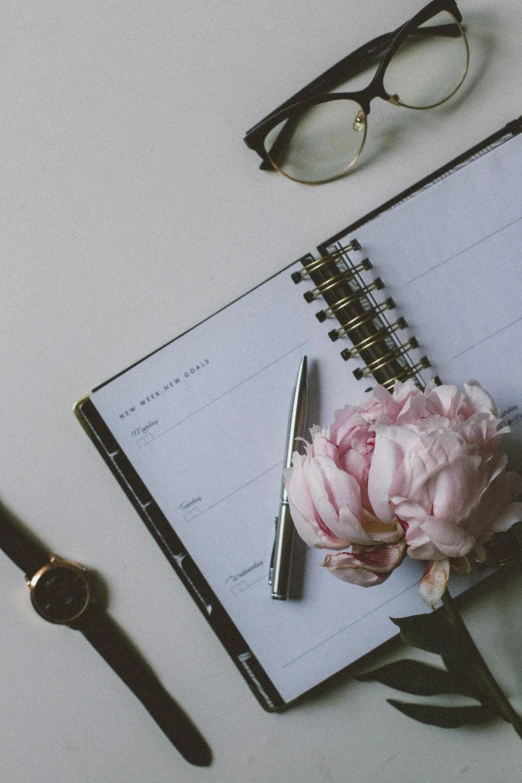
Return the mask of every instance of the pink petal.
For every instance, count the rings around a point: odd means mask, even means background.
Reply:
[[[329,438],[337,447],[345,437],[349,435],[356,426],[360,426],[366,424],[364,420],[360,415],[358,407],[348,405],[334,413],[334,422],[329,426]]]
[[[405,534],[405,539],[408,546],[408,556],[417,560],[427,560],[438,559],[444,556],[442,553],[424,531],[423,525],[429,518],[425,511],[419,504],[397,497],[393,497],[395,512],[399,520],[406,523],[407,527]]]
[[[363,565],[374,571],[381,573],[388,572],[396,568],[403,561],[405,550],[405,542],[402,540],[396,543],[373,547],[366,547],[364,548],[354,547],[353,552]]]
[[[394,478],[403,460],[404,453],[413,441],[418,441],[418,436],[405,429],[396,426],[377,428],[375,446],[368,476],[368,496],[375,516],[383,522],[393,522],[394,515],[389,503],[389,491]]]
[[[462,523],[463,528],[481,542],[489,540],[494,532],[508,529],[514,521],[518,521],[518,510],[517,506],[508,511],[510,502],[520,491],[520,479],[517,474],[507,472],[503,469],[507,461],[504,456],[498,464],[489,483],[483,490],[467,517]]]
[[[447,557],[451,557],[455,558],[467,555],[474,547],[476,543],[476,537],[469,534],[451,520],[447,520],[433,517],[427,517],[425,521],[421,524],[421,529],[435,545],[441,553]]]
[[[294,466],[285,472],[285,481],[289,502],[291,516],[298,533],[308,546],[319,548],[339,549],[347,546],[350,542],[339,540],[324,523],[322,519],[317,515],[309,488],[305,469],[310,459],[296,453],[293,457]]]
[[[464,386],[465,391],[472,406],[475,411],[486,412],[490,413],[494,418],[500,418],[500,413],[491,396],[482,388],[478,382],[474,380],[470,380]]]
[[[370,543],[361,525],[364,514],[361,502],[359,485],[354,477],[339,469],[326,457],[317,457],[315,461],[314,470],[321,470],[322,492],[316,491],[316,485],[311,486],[312,497],[317,511],[333,534],[343,540],[351,543],[355,540]]]
[[[311,444],[312,448],[309,452],[311,456],[315,456],[322,455],[331,458],[334,462],[338,461],[336,446],[324,435],[324,431],[318,431],[314,436]],[[310,452],[313,451],[313,454]]]
[[[458,522],[469,514],[470,510],[476,502],[485,478],[481,469],[481,458],[477,455],[462,454],[450,459],[446,464],[442,464],[436,474],[429,478],[429,491],[433,501],[432,516],[453,519]]]
[[[355,552],[340,552],[327,555],[322,565],[328,568],[334,575],[343,580],[361,586],[371,586],[382,583],[403,560],[405,546],[403,542],[396,544],[379,547],[362,547]]]
[[[373,545],[375,541],[372,536],[365,528],[363,524],[353,514],[349,508],[345,506],[340,508],[339,513],[339,525],[334,531],[341,535],[352,544],[361,545]]]
[[[429,394],[427,402],[427,409],[429,413],[439,415],[449,419],[455,419],[459,408],[464,400],[464,395],[459,391],[458,386],[451,384],[446,384],[434,388]]]
[[[433,609],[441,598],[446,589],[450,570],[449,559],[428,562],[423,576],[419,585],[419,594],[426,605]]]
[[[513,502],[506,507],[495,519],[492,526],[493,532],[500,532],[507,531],[513,524],[522,520],[522,502]]]

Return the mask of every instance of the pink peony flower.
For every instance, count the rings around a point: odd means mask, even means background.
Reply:
[[[419,590],[424,601],[433,608],[446,588],[451,560],[461,563],[472,552],[483,558],[483,545],[497,532],[522,519],[522,504],[512,502],[522,489],[522,481],[516,473],[506,471],[507,458],[502,454],[500,416],[492,398],[475,382],[468,383],[461,392],[458,387],[429,385],[424,393],[411,382],[397,383],[392,394],[380,386],[365,396],[360,406],[347,406],[336,413],[331,427],[312,429],[312,443],[307,445],[306,455],[295,454],[285,478],[292,517],[300,536],[311,546],[344,551],[326,556],[324,565],[342,580],[365,586],[381,583],[402,561],[405,551],[410,557],[428,562]]]
[[[285,480],[294,525],[302,538],[310,546],[318,548],[341,549],[354,545],[373,546],[380,543],[393,543],[403,537],[403,530],[395,519],[383,524],[373,513],[368,503],[365,485],[367,470],[365,451],[369,448],[362,437],[359,444],[360,452],[355,448],[343,454],[341,449],[329,439],[327,430],[314,430],[311,444],[307,444],[305,456],[294,452],[292,466],[286,473]],[[354,467],[350,471],[350,462]]]

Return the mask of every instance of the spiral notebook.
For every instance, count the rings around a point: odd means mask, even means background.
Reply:
[[[475,377],[494,395],[512,429],[508,445],[515,454],[522,441],[522,363],[513,360],[522,341],[522,117],[373,213],[344,230],[245,295],[105,383],[75,405],[78,418],[265,710],[280,709],[396,634],[389,617],[418,613],[424,609],[416,591],[423,566],[408,559],[383,585],[364,590],[339,581],[319,565],[325,553],[296,544],[291,600],[272,601],[267,580],[280,487],[288,412],[300,356],[308,355],[310,374],[309,424],[329,422],[335,409],[360,398],[363,391],[376,382],[391,388],[396,379],[414,378],[421,386],[434,376],[458,384]],[[471,584],[462,576],[453,589],[464,590]]]

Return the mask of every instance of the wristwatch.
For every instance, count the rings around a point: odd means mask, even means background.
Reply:
[[[207,743],[188,717],[161,684],[153,672],[116,623],[104,610],[95,594],[94,580],[85,566],[48,553],[43,547],[23,533],[21,529],[13,524],[4,510],[0,506],[0,547],[25,574],[33,607],[44,620],[79,630],[103,657],[142,703],[159,726],[188,762],[200,766],[208,766],[211,761],[211,752]]]

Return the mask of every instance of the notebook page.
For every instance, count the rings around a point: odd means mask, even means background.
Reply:
[[[422,612],[424,607],[417,593],[421,565],[412,561],[399,568],[384,585],[367,590],[337,580],[319,565],[325,552],[309,550],[297,541],[294,573],[297,598],[284,602],[272,600],[267,582],[275,519],[278,512],[288,413],[301,355],[307,354],[310,368],[310,423],[329,423],[336,409],[359,399],[368,383],[356,381],[352,373],[358,362],[344,363],[339,354],[341,348],[326,336],[332,322],[320,324],[313,315],[322,305],[305,303],[302,285],[296,286],[289,276],[299,265],[287,269],[95,392],[91,398],[125,453],[283,698],[288,702],[397,633],[389,617]]]
[[[492,394],[512,431],[505,441],[514,469],[522,470],[522,364],[519,359],[522,340],[522,135],[518,135],[428,188],[362,226],[356,232],[363,254],[368,255],[410,326],[443,382],[461,384],[473,378]]]

